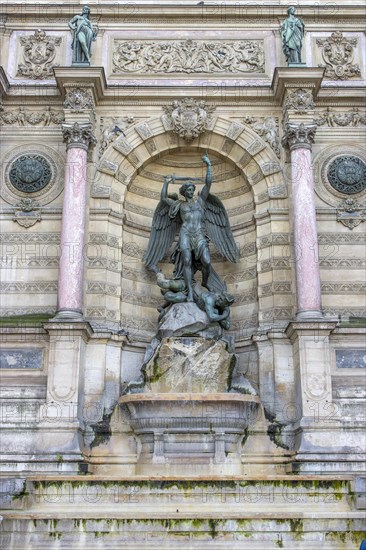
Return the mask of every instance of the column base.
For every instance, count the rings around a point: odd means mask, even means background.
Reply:
[[[305,310],[303,311],[298,311],[296,314],[296,320],[306,320],[323,319],[324,317],[322,311],[318,310]]]
[[[70,320],[79,321],[84,320],[82,310],[62,309],[57,311],[55,317],[54,317],[49,321],[55,321]]]

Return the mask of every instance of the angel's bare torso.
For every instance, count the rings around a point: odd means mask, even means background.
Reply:
[[[204,214],[204,205],[202,200],[199,196],[196,200],[182,202],[180,208],[180,214],[182,221],[182,226],[180,232],[179,244],[181,252],[186,249],[195,250],[200,243],[206,245],[206,240],[204,234],[202,223]]]

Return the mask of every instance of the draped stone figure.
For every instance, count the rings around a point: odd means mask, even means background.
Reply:
[[[173,303],[194,302],[216,321],[225,321],[228,317],[228,308],[235,300],[227,293],[226,285],[212,267],[208,245],[211,240],[223,256],[231,262],[237,262],[238,252],[232,233],[226,211],[220,199],[210,193],[212,181],[212,169],[209,157],[206,153],[202,158],[207,167],[205,184],[199,196],[194,198],[195,186],[191,178],[182,185],[179,191],[185,200],[179,200],[177,194],[168,194],[168,185],[175,180],[184,178],[165,177],[160,200],[154,214],[148,247],[143,259],[147,268],[157,274],[157,282],[164,295],[166,302],[163,308]],[[170,257],[170,261],[175,265],[173,279],[165,279],[157,265],[164,257],[177,235],[179,235],[178,241]],[[202,286],[194,279],[197,271],[202,273]],[[206,288],[208,292],[204,291],[202,287]]]
[[[296,8],[292,6],[287,9],[288,18],[281,24],[281,30],[282,48],[288,64],[296,63],[302,63],[301,58],[301,50],[305,27],[302,19],[295,16]]]
[[[94,27],[89,19],[90,15],[90,9],[88,6],[84,6],[82,10],[82,14],[74,16],[72,20],[67,24],[74,34],[72,43],[73,55],[72,64],[85,64],[90,65],[91,57],[91,44],[96,38],[98,30]]]

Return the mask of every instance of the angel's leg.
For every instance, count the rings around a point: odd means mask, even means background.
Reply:
[[[201,256],[202,270],[202,285],[206,288],[207,288],[208,280],[210,273],[210,269],[211,263],[209,251],[206,247]]]
[[[183,258],[183,275],[187,291],[188,291],[187,300],[189,302],[193,302],[193,298],[192,277],[192,264],[191,249],[186,249],[181,251]]]

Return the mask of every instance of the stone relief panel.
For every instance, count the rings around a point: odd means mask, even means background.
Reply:
[[[281,158],[281,153],[279,133],[279,121],[278,117],[257,117],[247,116],[242,119],[243,123],[248,125],[267,143],[268,143],[275,153],[278,158]]]
[[[122,117],[100,117],[100,121],[99,128],[101,139],[100,137],[99,143],[100,143],[98,155],[99,159],[101,158],[108,146],[116,140],[118,136],[123,135],[125,130],[136,122],[133,115]]]
[[[19,63],[16,75],[36,80],[36,79],[45,80],[43,79],[53,78],[53,67],[59,65],[55,61],[57,50],[60,46],[62,40],[60,36],[46,35],[45,31],[38,29],[30,36],[23,36],[19,39],[22,50],[23,61]]]
[[[113,74],[134,73],[154,74],[175,73],[183,73],[190,74],[195,73],[208,74],[228,73],[226,74],[265,73],[264,40],[257,40],[203,41],[190,39],[177,41],[171,40],[159,40],[155,41],[141,40],[134,40],[128,41],[117,39],[114,42],[112,57],[112,70]]]
[[[336,31],[326,38],[317,38],[316,43],[321,53],[322,61],[318,67],[325,67],[325,78],[332,80],[348,80],[354,78],[361,79],[361,72],[359,64],[356,62],[356,54],[359,44],[357,37],[345,37],[342,32]]]

